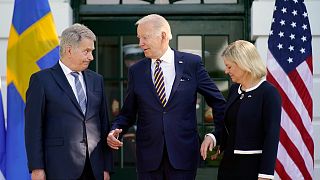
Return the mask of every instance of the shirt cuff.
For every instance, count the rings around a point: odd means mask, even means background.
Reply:
[[[259,172],[258,177],[260,178],[273,179],[274,179],[274,176],[273,175],[261,174]]]
[[[208,136],[212,138],[213,142],[213,147],[217,146],[216,145],[216,140],[215,136],[211,133],[209,133],[204,136],[207,137]]]

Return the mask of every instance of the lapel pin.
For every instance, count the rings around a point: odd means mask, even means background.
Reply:
[[[179,64],[182,64],[183,62],[184,61],[179,61]]]
[[[251,98],[253,96],[249,95],[248,94],[248,98]]]
[[[243,99],[244,98],[244,94],[241,94],[240,99]]]

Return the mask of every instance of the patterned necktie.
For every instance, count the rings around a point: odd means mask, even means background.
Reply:
[[[155,88],[158,95],[163,106],[164,107],[165,107],[167,102],[166,97],[165,91],[164,78],[162,68],[160,66],[161,60],[157,59],[154,73],[155,83]]]
[[[77,72],[72,72],[71,74],[75,79],[75,84],[78,100],[78,102],[83,113],[84,115],[86,111],[86,97],[83,89],[79,79],[79,73]]]

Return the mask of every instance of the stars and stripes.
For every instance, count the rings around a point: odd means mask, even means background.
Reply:
[[[282,99],[282,113],[281,122],[280,139],[276,164],[276,172],[280,179],[312,179],[313,175],[314,161],[314,146],[312,138],[312,85],[313,75],[312,58],[311,35],[307,11],[303,0],[276,0],[270,34],[269,32],[268,46],[269,50],[268,54],[267,65],[268,71],[267,80],[274,84],[280,92]]]

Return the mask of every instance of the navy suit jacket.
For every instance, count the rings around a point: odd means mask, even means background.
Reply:
[[[255,89],[246,93],[241,102],[237,116],[235,140],[234,150],[250,151],[251,150],[262,150],[262,155],[260,163],[259,172],[261,174],[273,175],[274,171],[277,154],[279,139],[281,115],[281,97],[277,90],[273,85],[266,81],[264,81]],[[221,150],[223,150],[227,141],[229,135],[223,122],[216,122],[215,129],[212,133],[214,134],[217,140],[217,144],[221,146]],[[226,106],[226,115],[228,110],[235,100],[241,96],[238,92],[239,84],[233,84],[230,89]]]
[[[164,147],[166,147],[170,161],[174,168],[186,170],[193,170],[197,168],[200,155],[199,137],[197,128],[196,107],[197,93],[202,94],[209,106],[213,107],[215,118],[222,120],[224,111],[225,100],[221,93],[210,78],[203,65],[199,56],[182,52],[174,51],[175,56],[174,61],[176,74],[171,93],[165,108],[162,105],[157,94],[152,80],[151,69],[151,59],[147,58],[143,59],[131,67],[128,74],[128,86],[126,99],[119,115],[113,123],[112,129],[119,128],[123,129],[125,133],[130,126],[137,123],[136,140],[137,166],[137,171],[142,172],[151,171],[157,169],[161,163]]]
[[[44,169],[48,179],[74,179],[79,178],[83,170],[85,164],[87,144],[90,157],[90,162],[96,179],[103,179],[103,171],[110,171],[112,167],[112,155],[110,150],[105,143],[106,135],[109,130],[107,109],[103,78],[102,76],[90,70],[82,71],[86,85],[87,101],[87,110],[84,116],[69,83],[58,62],[54,67],[37,72],[31,76],[29,87],[26,94],[25,123],[25,138],[29,170],[40,169]],[[87,143],[85,141],[85,133],[87,136]]]

